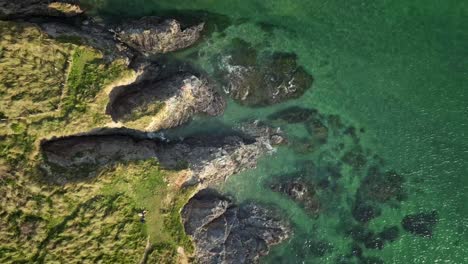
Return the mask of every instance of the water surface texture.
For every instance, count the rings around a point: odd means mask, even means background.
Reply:
[[[271,106],[254,108],[239,105],[231,101],[224,116],[214,119],[199,118],[183,131],[202,129],[218,132],[221,125],[234,126],[245,120],[264,120],[280,127],[290,135],[290,144],[278,149],[276,155],[263,159],[257,169],[232,177],[222,188],[240,200],[256,200],[279,208],[293,223],[295,235],[291,240],[273,248],[269,255],[261,260],[266,263],[468,263],[468,1],[440,0],[395,1],[339,0],[171,0],[93,0],[97,13],[110,19],[120,19],[130,16],[155,15],[177,15],[188,20],[202,16],[208,23],[209,34],[196,47],[173,55],[177,58],[190,61],[209,75],[214,75],[216,66],[233,39],[242,39],[260,51],[277,51],[297,54],[298,62],[315,78],[312,87],[300,98]],[[270,189],[270,183],[288,179],[306,178],[314,182],[318,209],[312,214],[287,197]],[[316,143],[309,124],[269,120],[267,116],[292,106],[316,109],[321,113],[322,123],[329,129],[326,142]],[[399,194],[388,200],[374,193],[358,198],[357,192],[363,188],[366,177],[373,168],[383,172],[395,172],[399,177],[373,183],[376,191],[388,184]],[[434,225],[431,235],[420,235],[404,230],[402,223],[405,216],[424,213]],[[372,220],[359,222],[356,218],[356,208],[360,203],[371,204],[380,212]],[[383,242],[377,234],[390,227],[390,240]]]

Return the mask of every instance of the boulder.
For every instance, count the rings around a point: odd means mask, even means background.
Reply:
[[[277,244],[287,239],[291,233],[289,226],[285,221],[278,217],[276,212],[252,203],[237,205],[229,198],[222,195],[211,189],[205,189],[200,191],[193,197],[189,201],[182,210],[181,214],[184,227],[187,234],[192,237],[195,244],[195,257],[197,262],[202,263],[237,263],[257,263],[260,257],[267,254],[271,245]]]

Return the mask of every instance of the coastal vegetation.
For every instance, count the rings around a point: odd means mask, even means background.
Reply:
[[[136,263],[145,257],[157,262],[162,259],[169,260],[178,258],[177,248],[182,247],[188,254],[193,250],[190,240],[184,234],[179,212],[192,193],[190,189],[180,190],[176,182],[183,171],[170,171],[161,169],[156,160],[122,163],[104,169],[96,178],[60,185],[47,183],[37,165],[40,159],[39,148],[41,140],[78,133],[101,127],[113,121],[104,113],[110,87],[134,79],[135,73],[127,68],[124,60],[105,61],[101,52],[91,47],[83,45],[79,38],[65,38],[53,39],[44,34],[37,26],[26,23],[0,21],[0,192],[2,196],[0,200],[0,263],[98,262],[107,263]],[[142,218],[141,213],[144,209],[149,212]]]

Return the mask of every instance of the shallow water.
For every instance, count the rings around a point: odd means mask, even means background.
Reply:
[[[336,147],[343,143],[345,150],[359,146],[364,150],[368,165],[377,164],[373,156],[379,156],[384,162],[380,167],[384,170],[394,170],[403,176],[407,198],[396,204],[380,204],[382,214],[363,226],[376,232],[393,225],[399,226],[399,238],[382,249],[367,249],[361,245],[364,257],[375,256],[387,263],[468,263],[468,33],[468,1],[390,1],[248,0],[217,1],[213,0],[119,0],[115,1],[93,0],[96,12],[114,19],[121,19],[127,16],[182,14],[193,14],[212,21],[209,26],[211,33],[197,46],[173,56],[190,61],[212,75],[216,56],[222,53],[233,38],[241,38],[261,50],[285,51],[297,54],[299,63],[315,77],[314,85],[301,98],[265,108],[249,108],[230,102],[224,117],[212,119],[198,118],[186,130],[215,130],[222,123],[230,127],[244,120],[265,120],[268,115],[292,105],[317,109],[325,115],[338,115],[345,127],[351,126],[364,131],[357,134],[358,141],[343,133],[345,128],[329,128],[330,136],[327,143],[308,153],[302,153],[292,147],[281,147],[274,156],[263,158],[257,169],[232,177],[223,188],[241,200],[255,200],[265,202],[281,209],[294,225],[296,234],[293,239],[273,248],[269,255],[261,260],[265,263],[364,263],[364,258],[349,257],[352,240],[344,231],[355,222],[350,212],[357,192],[367,169],[356,169],[340,162],[343,152]],[[318,192],[322,210],[318,217],[312,217],[293,201],[268,189],[267,183],[312,162],[318,167],[329,166],[340,166],[342,176],[332,182],[334,188]],[[434,211],[438,212],[438,221],[432,237],[420,237],[404,231],[399,223],[406,214]],[[281,123],[281,128],[294,138],[312,139],[303,125]],[[320,170],[304,177],[319,178],[328,176]]]

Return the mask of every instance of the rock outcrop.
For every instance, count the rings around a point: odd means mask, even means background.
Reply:
[[[151,159],[156,158],[163,167],[169,169],[188,169],[190,174],[185,184],[191,185],[200,183],[206,185],[222,181],[231,175],[256,166],[258,159],[263,155],[273,151],[270,139],[283,136],[265,127],[265,133],[260,137],[253,138],[247,135],[243,137],[236,135],[217,136],[201,135],[175,141],[169,141],[157,138],[150,138],[144,133],[114,132],[105,134],[85,135],[80,135],[54,139],[41,142],[41,149],[44,161],[41,166],[47,173],[47,180],[60,184],[94,176],[104,168],[120,162]]]
[[[279,52],[259,54],[251,45],[241,40],[236,40],[231,48],[227,50],[227,55],[218,58],[216,73],[223,83],[226,93],[240,104],[252,106],[263,106],[278,103],[301,96],[312,84],[313,78],[305,70],[305,69],[297,64],[297,56],[292,53],[285,53]]]
[[[181,24],[177,21],[173,19],[169,19],[163,20],[156,17],[144,17],[140,19],[123,23],[115,28],[114,30],[119,40],[145,55],[150,55],[161,54],[186,48],[194,44],[199,39],[204,26],[203,23],[195,26],[182,29]]]
[[[12,19],[29,17],[34,16],[54,16],[58,17],[63,16],[74,16],[83,13],[83,10],[78,6],[79,0],[22,0],[18,1],[10,0],[0,0],[0,19]]]
[[[193,197],[189,201],[184,207],[181,214],[186,233],[192,237],[196,247],[195,257],[199,263],[236,263],[257,263],[260,256],[266,255],[269,250],[269,246],[279,243],[285,240],[289,237],[291,232],[287,223],[275,215],[272,210],[251,203],[238,206],[230,199],[221,195],[213,190],[205,189],[200,191]]]
[[[67,23],[55,21],[38,21],[37,23],[44,32],[53,38],[61,39],[61,40],[74,42],[76,44],[86,44],[100,50],[108,61],[112,61],[115,59],[125,59],[129,63],[136,56],[135,52],[125,45],[115,40],[113,33],[109,31],[107,27],[103,24],[98,23],[91,18],[81,21],[76,21],[73,23]]]
[[[149,131],[156,131],[176,127],[188,121],[196,114],[205,114],[211,116],[216,116],[223,113],[226,105],[225,99],[217,92],[212,83],[203,77],[199,77],[187,72],[179,72],[169,75],[153,69],[155,76],[149,79],[145,78],[129,85],[114,88],[110,96],[110,101],[105,112],[110,115],[114,121],[123,123],[126,127]]]

